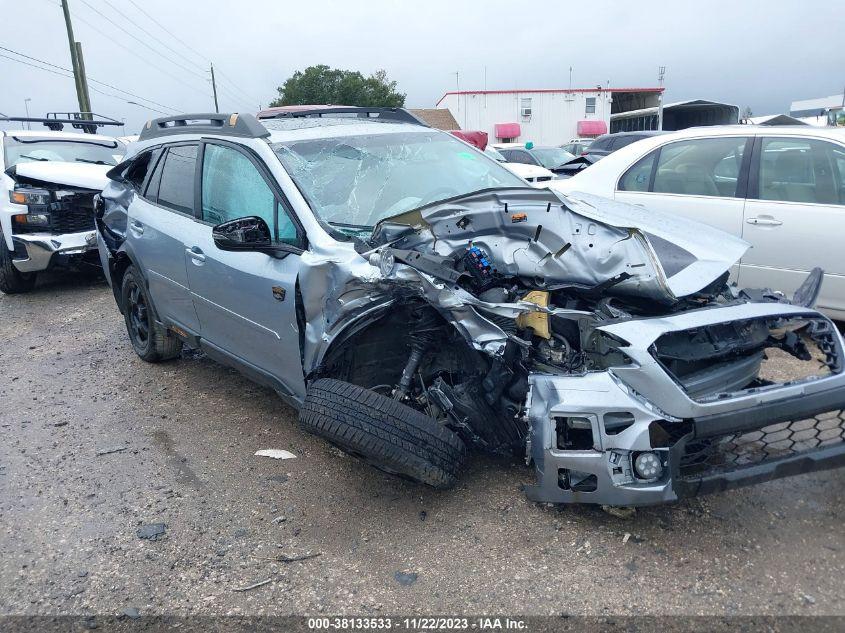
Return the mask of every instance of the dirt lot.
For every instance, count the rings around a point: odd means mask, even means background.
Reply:
[[[584,614],[845,614],[845,505],[845,470],[804,476],[667,507],[639,510],[633,518],[617,518],[591,507],[546,507],[527,502],[519,488],[532,477],[526,466],[476,456],[456,489],[441,493],[397,480],[366,466],[297,429],[295,413],[271,393],[199,354],[185,354],[177,362],[156,366],[141,363],[131,349],[110,291],[101,281],[54,276],[28,296],[0,296],[0,614],[120,613],[131,607],[143,614],[433,613]],[[265,448],[287,449],[298,457],[283,462],[253,454]],[[163,523],[167,528],[156,540],[139,538],[146,526]],[[272,582],[242,593],[234,590],[268,579]],[[277,561],[311,554],[319,556],[288,562]]]

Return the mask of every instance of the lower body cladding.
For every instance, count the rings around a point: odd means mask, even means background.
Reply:
[[[27,273],[43,271],[55,266],[69,266],[84,263],[98,264],[99,260],[97,251],[96,233],[93,229],[81,232],[62,234],[40,233],[13,235],[12,265],[22,273]]]
[[[832,326],[825,330],[824,345],[835,370],[821,377],[749,388],[708,398],[692,397],[650,354],[639,359],[650,367],[616,368],[574,376],[534,373],[529,376],[527,458],[534,463],[538,482],[525,488],[526,495],[534,501],[555,503],[588,503],[627,506],[642,506],[672,502],[682,498],[745,486],[783,477],[845,466],[845,373],[841,372],[842,339]],[[634,358],[638,351],[653,352],[652,337],[645,337],[646,346],[629,352]],[[671,331],[671,319],[661,319],[662,332]],[[630,377],[637,371],[637,381],[626,381],[625,371]]]

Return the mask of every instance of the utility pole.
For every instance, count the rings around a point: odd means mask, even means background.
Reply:
[[[81,86],[82,86],[86,107],[82,112],[92,112],[86,72],[81,42],[76,41],[75,44],[77,55],[77,62]],[[97,128],[92,128],[91,133],[95,132]],[[91,116],[86,118],[93,118],[93,114]]]
[[[210,66],[211,81],[212,83],[214,100],[215,110],[216,113],[220,113],[219,112],[218,100],[216,87],[215,76],[213,66],[213,62]]]
[[[90,113],[91,109],[90,101],[88,94],[87,82],[84,77],[84,72],[80,72],[78,49],[78,45],[75,41],[73,31],[69,8],[67,0],[61,0],[62,7],[67,31],[73,72],[79,107],[81,112]],[[90,115],[82,115],[86,118],[90,118]]]
[[[460,90],[459,85],[459,71],[457,71],[453,73],[455,75],[456,79],[456,90],[458,91]]]
[[[26,116],[28,119],[30,115],[29,113],[28,104],[31,100],[31,98],[26,98],[24,99]],[[27,129],[30,130],[31,128],[31,123],[27,121]]]
[[[659,69],[658,80],[659,86],[661,90],[658,94],[658,117],[657,130],[663,130],[663,94],[664,80],[666,68],[665,66],[660,66]]]

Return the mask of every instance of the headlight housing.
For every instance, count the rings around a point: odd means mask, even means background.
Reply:
[[[49,191],[43,189],[27,188],[16,188],[9,192],[10,201],[15,204],[31,206],[46,206],[50,204],[51,200],[51,195]]]

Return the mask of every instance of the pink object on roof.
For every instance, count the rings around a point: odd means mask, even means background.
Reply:
[[[577,122],[577,136],[581,137],[588,136],[599,136],[607,133],[607,125],[605,121],[601,120],[582,120]]]
[[[512,138],[516,138],[520,136],[521,132],[520,123],[497,123],[494,127],[496,139]]]
[[[488,141],[488,133],[481,131],[450,130],[448,133],[464,141],[473,145],[482,151],[486,148]]]

